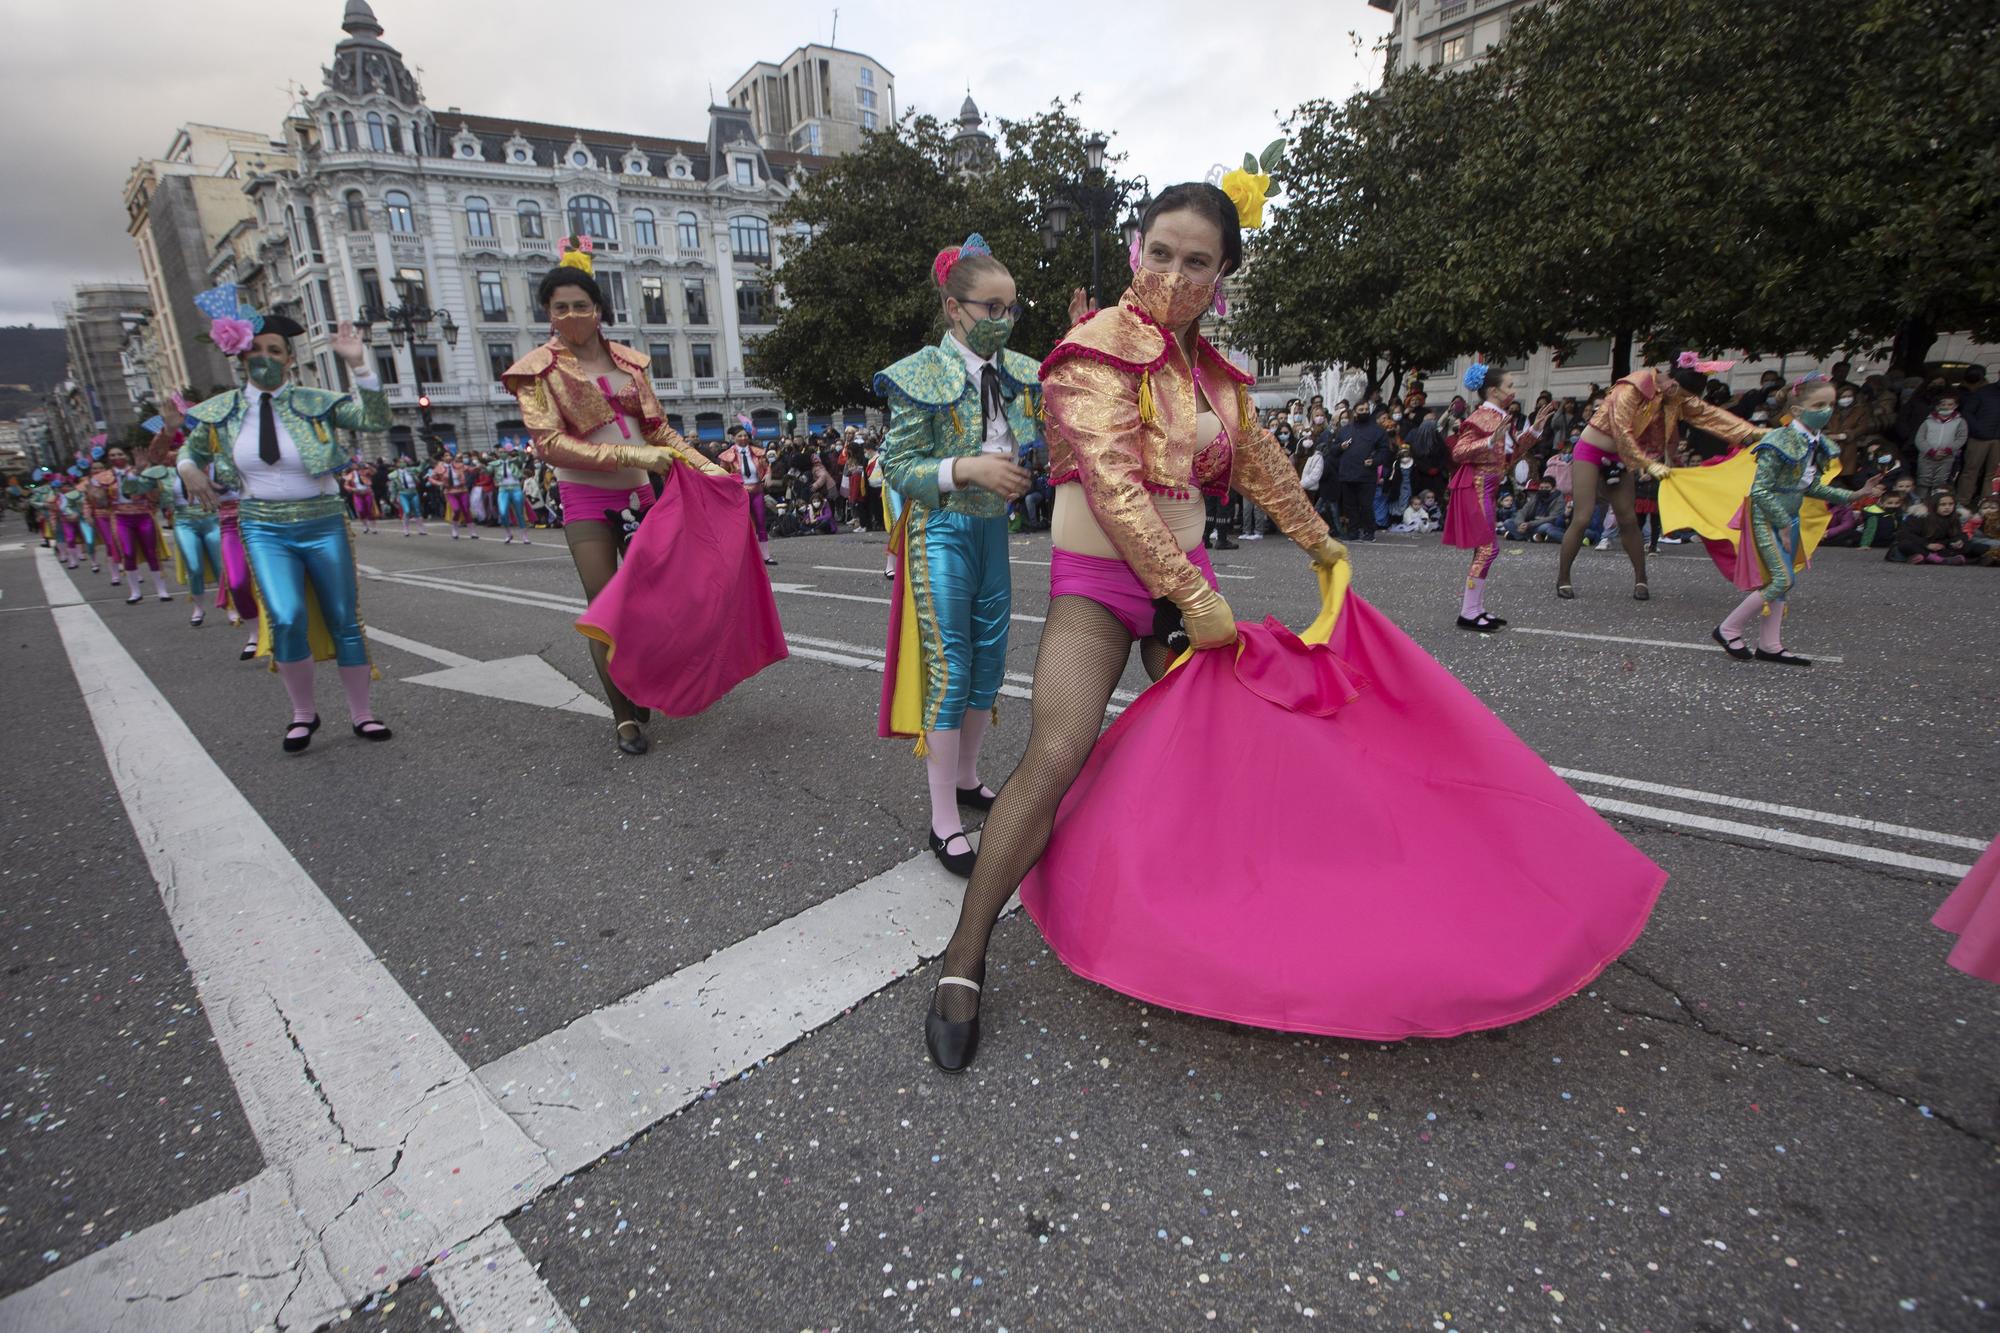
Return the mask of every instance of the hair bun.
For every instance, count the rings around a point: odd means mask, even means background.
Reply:
[[[942,289],[945,285],[952,267],[961,255],[962,246],[951,246],[939,251],[933,260],[932,275],[935,285]]]

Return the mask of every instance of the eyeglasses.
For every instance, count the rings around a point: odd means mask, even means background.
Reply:
[[[996,301],[960,300],[959,304],[970,313],[982,308],[987,312],[983,317],[989,319],[1005,318],[1017,322],[1024,312],[1024,305],[1018,301],[1008,306]]]

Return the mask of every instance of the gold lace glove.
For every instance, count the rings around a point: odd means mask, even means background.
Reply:
[[[1177,603],[1192,645],[1196,650],[1224,647],[1234,643],[1238,637],[1233,612],[1223,597],[1214,589],[1204,584],[1200,589]]]
[[[1330,568],[1349,559],[1349,552],[1345,545],[1330,536],[1323,539],[1311,549],[1310,554],[1314,566]]]

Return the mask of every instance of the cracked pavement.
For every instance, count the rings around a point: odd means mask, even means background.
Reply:
[[[1944,879],[1628,819],[1616,822],[1674,876],[1640,942],[1580,997],[1503,1032],[1389,1047],[1255,1032],[1149,1009],[1071,977],[1018,915],[998,929],[985,1051],[972,1076],[948,1083],[924,1065],[920,1032],[929,971],[893,983],[514,1207],[504,1224],[577,1326],[1129,1328],[1325,1326],[1841,1329],[1989,1329],[2000,1304],[2000,993],[1943,967],[1947,939],[1927,925]],[[391,747],[324,742],[289,762],[258,718],[281,707],[274,681],[234,658],[231,634],[187,630],[185,609],[101,603],[98,613],[457,1055],[475,1069],[921,853],[928,806],[909,747],[872,738],[879,676],[798,658],[763,674],[702,718],[653,725],[654,754],[623,760],[599,720],[398,683],[434,664],[379,648]],[[0,1291],[16,1291],[98,1247],[243,1184],[265,1170],[45,611],[0,615],[15,676],[0,721],[30,759],[6,770],[9,1060],[0,1141]],[[1464,679],[1553,764],[1983,837],[2000,805],[1991,710],[2000,671],[1947,626],[1987,571],[1911,571],[1834,551],[1801,583],[1792,646],[1847,657],[1802,679],[1690,651],[1522,635],[1483,640],[1450,631],[1459,559],[1432,544],[1394,539],[1356,549],[1357,587]],[[1620,559],[1585,555],[1576,604],[1549,600],[1550,552],[1505,550],[1491,601],[1517,625],[1698,642],[1730,596],[1703,557],[1673,552],[1656,563],[1650,604],[1625,600]],[[536,651],[585,692],[597,687],[564,613],[369,581],[362,602],[370,625],[482,661]],[[486,586],[576,595],[566,560],[388,534],[362,540],[363,561]],[[1301,555],[1279,540],[1217,556],[1241,614],[1303,623],[1312,595]],[[301,1075],[347,1150],[396,1158],[339,1216],[414,1162],[410,1137],[448,1078],[354,1121],[355,1145],[300,1048]],[[879,541],[849,537],[777,542],[777,579],[880,598]],[[442,1293],[416,1256],[347,1312],[364,1329],[453,1328]],[[792,633],[879,646],[886,607],[782,595]],[[322,1278],[304,1258],[209,1273],[205,1286],[270,1282],[275,1312]],[[1004,777],[1026,739],[1026,706],[1006,708],[982,776]],[[1337,822],[1344,773],[1298,788],[1301,828]],[[5,607],[40,604],[20,551],[0,554]],[[1974,854],[1801,825],[1799,831],[1969,862]],[[1046,567],[1020,564],[1015,610],[1043,613]],[[1014,624],[1008,669],[1032,672],[1037,626]],[[582,1116],[591,1109],[542,1094],[527,1104]]]

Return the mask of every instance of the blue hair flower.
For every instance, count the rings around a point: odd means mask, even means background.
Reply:
[[[1462,379],[1463,386],[1469,391],[1476,394],[1482,390],[1489,373],[1489,367],[1482,363],[1474,363],[1465,373]]]

